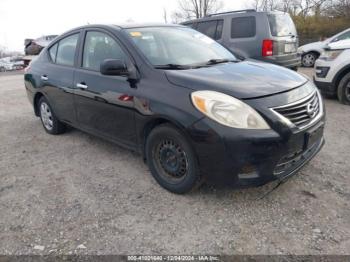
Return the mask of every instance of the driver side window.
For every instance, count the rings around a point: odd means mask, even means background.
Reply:
[[[108,35],[104,33],[96,31],[89,31],[86,35],[84,46],[82,67],[88,69],[96,71],[100,71],[100,64],[106,59],[115,59],[126,60],[127,57],[122,49],[118,43],[112,38]]]

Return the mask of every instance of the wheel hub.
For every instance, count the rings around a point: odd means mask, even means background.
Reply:
[[[315,58],[313,55],[309,54],[308,54],[303,57],[303,61],[305,65],[310,66],[314,64]]]
[[[187,172],[187,158],[185,153],[183,149],[177,144],[173,141],[167,140],[160,142],[159,151],[159,161],[162,168],[165,172],[166,173],[171,176],[176,178],[180,178],[184,176]]]
[[[53,126],[53,120],[51,111],[48,105],[44,102],[42,102],[40,108],[40,114],[43,124],[47,130],[52,130]]]

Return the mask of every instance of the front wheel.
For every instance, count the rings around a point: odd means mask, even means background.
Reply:
[[[350,73],[349,73],[345,75],[341,80],[338,87],[338,98],[341,103],[348,105],[350,105]]]
[[[55,135],[60,134],[65,132],[65,125],[59,121],[57,117],[55,115],[48,101],[45,97],[41,97],[38,103],[38,107],[40,114],[40,118],[44,128],[47,133]]]
[[[302,56],[302,65],[305,67],[314,67],[315,61],[316,61],[318,57],[316,53],[310,52],[311,53],[307,53]]]
[[[171,192],[179,194],[187,193],[201,184],[201,179],[195,154],[191,146],[184,135],[177,129],[171,125],[166,124],[154,128],[147,139],[146,146],[146,153],[147,163],[154,178],[161,186]]]

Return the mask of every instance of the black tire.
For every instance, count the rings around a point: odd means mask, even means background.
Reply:
[[[347,73],[341,80],[338,86],[337,93],[339,101],[344,104],[349,105],[350,105],[350,73]]]
[[[66,126],[58,120],[58,119],[55,115],[47,99],[44,96],[39,99],[37,106],[40,118],[44,128],[47,133],[54,135],[56,135],[64,133],[66,129]],[[46,113],[52,115],[51,116],[47,115],[46,114]]]
[[[161,186],[171,192],[178,194],[184,194],[198,187],[202,182],[196,156],[190,144],[181,132],[170,124],[163,124],[152,130],[147,139],[145,151],[147,163],[154,178]]]
[[[317,53],[313,52],[308,52],[310,53],[305,53],[307,54],[302,55],[302,57],[301,61],[303,66],[306,67],[314,67],[315,62],[319,56]]]

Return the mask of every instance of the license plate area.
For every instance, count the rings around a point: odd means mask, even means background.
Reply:
[[[322,138],[323,134],[324,127],[322,124],[321,126],[317,126],[317,127],[306,132],[305,136],[304,149],[308,149],[311,147]]]
[[[296,52],[296,44],[294,43],[286,43],[285,45],[284,52],[287,53],[292,53]]]

